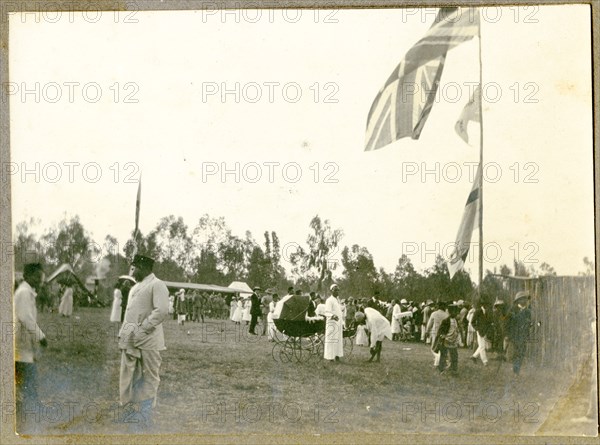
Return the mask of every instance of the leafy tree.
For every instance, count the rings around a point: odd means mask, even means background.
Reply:
[[[255,286],[268,287],[271,279],[271,264],[270,260],[259,246],[257,245],[253,247],[248,264],[248,274],[247,279],[251,286]]]
[[[161,219],[149,236],[155,246],[155,260],[159,263],[156,270],[166,279],[184,279],[192,275],[191,259],[189,254],[191,249],[191,239],[187,232],[187,226],[184,222],[182,217],[177,217],[170,215]]]
[[[409,257],[404,253],[399,259],[395,269],[393,277],[396,289],[396,293],[393,298],[405,298],[409,300],[420,301],[424,301],[428,297],[425,293],[423,278],[415,269]]]
[[[192,278],[193,282],[208,283],[222,285],[228,285],[230,282],[223,272],[222,261],[221,263],[220,254],[222,244],[226,242],[231,233],[223,217],[214,218],[205,213],[199,220],[191,235],[191,246],[192,266],[193,274]]]
[[[240,280],[244,280],[247,272],[246,265],[246,243],[240,238],[229,233],[228,232],[227,238],[218,245],[218,252],[221,271],[228,281]]]
[[[31,231],[31,229],[39,225],[42,220],[31,218],[27,221],[23,221],[16,224],[14,242],[12,252],[14,263],[14,270],[23,272],[24,264],[32,262],[46,262],[44,255],[44,246]]]
[[[344,268],[343,274],[344,280],[340,289],[347,295],[355,297],[366,297],[373,293],[373,288],[378,278],[377,271],[374,265],[373,258],[366,248],[355,244],[350,248],[344,247],[341,261]]]
[[[331,260],[332,255],[336,253],[339,242],[344,234],[341,229],[332,229],[328,220],[323,221],[317,214],[311,221],[309,226],[312,231],[308,235],[306,243],[308,248],[305,250],[300,247],[295,253],[291,255],[291,260],[297,274],[301,277],[315,274],[317,277],[316,282],[318,292],[322,290],[324,284],[328,284],[332,282],[332,272],[336,267],[337,263]]]
[[[594,276],[595,272],[595,268],[594,261],[589,259],[587,256],[583,258],[583,261],[585,269],[584,271],[579,273],[579,275],[584,276]]]
[[[379,270],[376,284],[374,290],[378,290],[380,293],[380,298],[387,301],[393,300],[396,296],[397,292],[397,288],[396,284],[394,280],[394,274],[386,272],[384,268],[381,267]]]
[[[120,275],[129,274],[129,261],[119,252],[117,239],[109,234],[105,238],[102,248],[103,256],[102,260],[104,260],[109,264],[109,269],[106,274],[106,280],[109,286],[113,287]]]
[[[451,287],[451,282],[445,259],[441,255],[437,255],[435,261],[434,265],[425,271],[426,275],[427,291],[433,300],[442,301],[446,301],[450,298],[449,291]]]
[[[78,216],[74,216],[70,220],[64,219],[59,222],[57,226],[50,228],[42,237],[42,243],[45,249],[46,263],[55,267],[64,263],[71,265],[77,275],[84,277],[95,274],[96,264],[99,262],[100,246],[94,244],[90,236],[83,226]]]
[[[499,299],[505,301],[509,301],[509,291],[503,287],[503,280],[495,276],[488,270],[486,273],[482,283],[479,301],[483,304],[493,305],[494,302]]]
[[[530,275],[530,269],[528,269],[526,265],[521,261],[514,260],[514,266],[515,276],[525,277],[529,277]]]
[[[540,266],[540,271],[539,276],[557,276],[557,274],[554,268],[547,263],[546,262],[542,262]]]
[[[226,279],[218,268],[218,259],[216,253],[208,247],[201,250],[199,255],[194,258],[192,262],[192,269],[195,271],[190,281],[198,283],[207,283],[221,285],[227,285],[229,284]]]
[[[512,273],[511,269],[506,265],[502,265],[500,268],[500,273],[501,275],[510,276]]]
[[[265,239],[265,250],[264,254],[268,263],[268,269],[266,279],[263,283],[264,286],[273,287],[280,289],[286,288],[289,284],[289,280],[287,279],[285,270],[280,263],[281,256],[279,240],[275,231],[269,232],[265,231],[264,235]]]

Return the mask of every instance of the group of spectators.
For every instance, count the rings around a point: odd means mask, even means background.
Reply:
[[[325,332],[323,343],[324,359],[337,363],[343,355],[343,328],[356,328],[356,341],[360,329],[367,334],[371,352],[370,361],[380,361],[383,338],[398,339],[400,334],[407,333],[415,340],[431,343],[434,365],[442,372],[456,373],[458,368],[458,348],[462,345],[476,344],[477,348],[471,356],[472,361],[480,360],[487,366],[487,350],[496,348],[502,358],[506,353],[512,361],[514,374],[519,374],[526,347],[531,321],[528,292],[517,293],[510,308],[498,300],[494,305],[479,304],[472,308],[460,301],[452,303],[428,301],[418,304],[404,300],[388,302],[382,301],[377,294],[369,299],[341,298],[338,286],[334,283],[330,288],[330,294],[325,300],[315,293],[310,293],[307,299],[302,290],[290,287],[287,294],[279,300],[277,294],[255,287],[249,299],[249,333],[257,335],[256,329],[259,318],[263,321],[263,335],[282,314],[286,302],[298,294],[309,302],[304,321],[325,320]],[[121,352],[119,379],[120,402],[124,406],[135,405],[141,421],[135,425],[143,430],[152,425],[152,415],[160,380],[161,351],[166,349],[162,325],[170,313],[199,322],[206,315],[216,318],[225,318],[238,310],[241,302],[233,298],[230,307],[222,296],[194,291],[187,294],[183,288],[170,298],[167,286],[152,273],[154,259],[136,254],[131,264],[131,276],[122,276],[115,291],[114,318],[122,321],[118,339],[118,347]],[[25,265],[23,281],[14,292],[15,329],[15,373],[18,431],[24,431],[20,422],[32,404],[38,404],[35,362],[38,346],[47,347],[47,339],[37,323],[36,295],[45,279],[42,264],[34,263]],[[446,358],[450,356],[450,366],[446,368]],[[126,424],[127,418],[118,419]]]
[[[169,296],[169,314],[181,324],[185,324],[185,321],[198,322],[204,322],[205,316],[214,319],[227,319],[229,310],[227,300],[220,295],[215,293],[202,292],[198,290],[187,291],[183,288]]]

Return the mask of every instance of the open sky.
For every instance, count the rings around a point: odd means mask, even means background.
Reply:
[[[448,256],[459,225],[478,155],[478,125],[471,123],[471,147],[454,133],[454,125],[479,75],[478,38],[449,51],[437,101],[418,141],[403,139],[376,152],[364,152],[366,117],[376,94],[408,49],[430,28],[436,9],[383,9],[324,11],[188,11],[86,14],[75,12],[41,16],[14,14],[10,21],[10,83],[7,92],[11,115],[11,161],[12,197],[13,223],[32,217],[41,219],[39,233],[65,216],[78,215],[99,243],[110,233],[123,245],[133,228],[138,176],[143,171],[140,229],[147,234],[163,215],[180,215],[192,228],[203,213],[224,217],[234,233],[242,236],[249,229],[260,243],[265,230],[276,230],[282,243],[304,243],[310,219],[317,214],[345,232],[342,245],[365,245],[373,255],[377,266],[392,271],[402,253],[407,253],[419,271],[431,265],[437,252]],[[594,244],[590,9],[584,5],[485,9],[481,26],[484,97],[484,215],[485,269],[492,269],[517,258],[535,266],[547,261],[560,274],[576,274],[583,269],[583,256],[594,257]],[[465,266],[476,280],[477,258],[473,254]],[[240,174],[221,175],[224,168]],[[39,172],[22,175],[26,169]]]

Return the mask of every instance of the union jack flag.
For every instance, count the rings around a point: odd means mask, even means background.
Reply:
[[[447,263],[447,267],[451,278],[459,271],[463,269],[465,263],[468,255],[473,231],[479,227],[479,211],[478,207],[480,195],[480,185],[482,170],[481,163],[478,167],[471,191],[466,202],[462,218],[456,238],[454,248]]]
[[[425,36],[410,49],[375,98],[368,115],[365,152],[378,149],[408,135],[413,139],[418,139],[433,105],[442,73],[447,52],[456,46],[473,38],[479,32],[479,12],[474,8],[441,8],[434,23]]]

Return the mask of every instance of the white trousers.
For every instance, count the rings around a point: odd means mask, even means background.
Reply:
[[[477,339],[478,347],[474,354],[471,356],[474,358],[480,357],[483,363],[486,364],[488,362],[486,350],[486,338],[482,336],[477,331],[476,336],[477,334]]]
[[[440,353],[438,353],[434,352],[431,348],[431,351],[434,357],[434,365],[435,367],[439,366],[440,358]],[[435,340],[437,336],[437,332],[431,334],[431,345],[433,345],[435,344]]]

